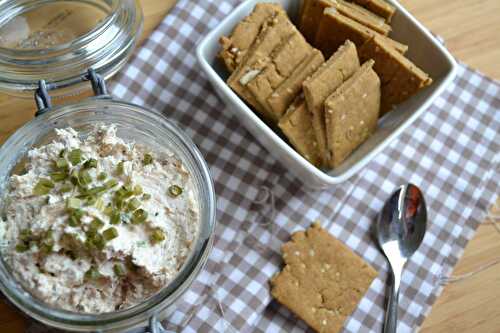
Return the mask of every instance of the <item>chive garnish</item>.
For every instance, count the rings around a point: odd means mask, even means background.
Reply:
[[[125,275],[125,271],[123,266],[120,264],[116,264],[113,266],[113,270],[116,275],[120,277],[124,276]]]
[[[118,232],[116,228],[115,227],[111,227],[103,231],[102,235],[106,241],[109,241],[114,239],[118,237]]]
[[[110,223],[114,225],[116,225],[120,224],[121,220],[121,218],[120,213],[116,212],[115,212],[111,214],[110,219]]]
[[[153,158],[151,154],[147,153],[144,156],[143,161],[143,165],[148,165],[153,163]]]
[[[139,185],[135,185],[133,189],[134,195],[141,195],[143,192],[143,190],[141,186]]]
[[[123,175],[124,171],[124,162],[122,161],[118,163],[116,170],[116,174],[120,176],[121,175]]]
[[[20,243],[16,245],[15,250],[20,253],[21,253],[25,252],[29,250],[29,245],[25,243]]]
[[[56,182],[60,182],[65,180],[68,176],[69,175],[65,172],[52,172],[50,175],[52,181]]]
[[[38,196],[48,194],[54,187],[55,186],[53,182],[48,179],[42,178],[41,178],[37,184],[35,186],[33,190],[33,194]]]
[[[107,174],[105,172],[101,172],[97,177],[97,178],[99,181],[103,181],[107,178]]]
[[[147,219],[148,218],[148,214],[145,210],[141,209],[137,209],[133,214],[132,217],[132,221],[131,219],[132,224],[140,224],[144,223]]]
[[[145,201],[147,201],[151,199],[151,195],[147,193],[146,193],[142,195],[141,199]]]
[[[87,185],[91,183],[92,182],[92,178],[87,170],[82,170],[84,171],[80,171],[79,176],[79,184],[83,185]]]
[[[110,189],[118,185],[118,181],[114,179],[112,179],[108,181],[105,184],[106,188]]]
[[[68,153],[68,159],[71,163],[73,165],[77,165],[81,162],[82,158],[82,151],[79,149],[74,149]]]
[[[60,158],[55,161],[56,168],[60,170],[67,170],[69,167],[69,165],[66,159],[62,158]]]
[[[168,192],[170,195],[170,196],[175,198],[181,195],[183,191],[183,190],[180,186],[176,185],[173,185],[168,188]]]
[[[141,203],[138,199],[134,198],[128,202],[127,209],[130,211],[134,211],[138,209],[141,205]]]
[[[151,242],[154,244],[158,243],[164,240],[165,240],[165,233],[160,228],[156,228],[152,233],[150,237]]]
[[[82,203],[82,201],[81,200],[77,198],[71,198],[73,197],[66,199],[66,208],[71,209],[76,209],[81,207]]]
[[[84,168],[89,169],[93,168],[97,168],[97,160],[92,158],[90,159],[88,159],[83,165]]]

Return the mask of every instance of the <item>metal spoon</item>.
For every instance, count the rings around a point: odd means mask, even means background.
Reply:
[[[392,285],[386,312],[384,327],[383,333],[391,333],[396,332],[397,326],[398,298],[403,268],[408,260],[419,247],[425,235],[427,216],[425,201],[423,196],[419,188],[412,184],[408,184],[400,187],[390,198],[385,204],[381,213],[379,214],[376,226],[378,242],[389,262],[392,273]]]

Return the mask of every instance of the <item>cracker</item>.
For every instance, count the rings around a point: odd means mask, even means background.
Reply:
[[[352,0],[352,1],[374,13],[386,19],[387,22],[390,22],[392,18],[396,11],[396,8],[384,0]]]
[[[282,82],[292,74],[294,70],[311,52],[312,48],[305,40],[303,36],[296,30],[289,39],[271,54],[270,60],[263,71],[247,84],[248,89],[259,103],[270,113],[271,109],[267,102],[267,98],[277,89]]]
[[[327,134],[327,141],[329,153],[329,163],[331,168],[336,168],[360,145],[376,130],[378,118],[379,118],[381,93],[380,88],[380,80],[372,68],[375,61],[369,60],[350,78],[339,87],[333,94],[329,96],[325,102],[325,122]]]
[[[357,47],[361,47],[364,43],[375,36],[379,36],[395,48],[395,49],[404,54],[408,48],[407,46],[382,35],[375,31],[357,22],[346,16],[341,14],[334,8],[326,8],[320,22],[318,30],[315,39],[314,46],[321,50],[326,57],[330,56],[347,40],[351,40]]]
[[[324,58],[320,51],[313,49],[309,56],[295,69],[291,76],[286,79],[269,97],[267,101],[271,110],[272,116],[275,122],[278,121],[302,89],[302,83],[312,74],[324,63]]]
[[[261,32],[257,37],[256,41],[247,52],[242,61],[228,79],[228,84],[236,93],[256,110],[260,114],[266,119],[269,119],[271,115],[267,112],[266,108],[262,106],[248,90],[245,86],[265,69],[268,63],[271,61],[270,56],[272,52],[286,42],[293,33],[297,31],[284,12],[279,12],[276,16],[268,20],[264,25]]]
[[[346,246],[323,229],[318,223],[314,223],[310,228],[304,231],[294,233],[291,240],[282,246],[282,250],[285,267],[281,272],[271,279],[271,294],[278,302],[285,306],[317,332],[328,333],[335,333],[340,331],[346,320],[354,311],[373,281],[378,275],[376,271]]]
[[[258,3],[255,7],[252,13],[236,25],[229,37],[223,36],[219,41],[221,45],[222,49],[219,55],[229,72],[233,72],[241,61],[252,44],[255,40],[265,22],[279,11],[283,11],[282,7],[278,5],[269,3]]]
[[[311,44],[314,40],[318,27],[319,18],[322,16],[324,9],[331,6],[330,2],[327,0],[303,0],[301,11],[301,15],[299,21],[299,29],[304,36]]]
[[[342,0],[328,0],[332,3],[332,7],[336,9],[340,14],[344,15],[365,26],[383,35],[388,35],[392,29],[391,30],[391,26],[386,23],[384,18],[379,16],[360,6],[356,4],[347,2]]]
[[[291,144],[297,151],[300,154],[311,163],[316,166],[319,166],[321,161],[314,131],[312,127],[312,114],[308,111],[303,97],[298,97],[288,109],[283,117],[279,121],[278,125],[288,139]]]
[[[323,105],[327,97],[335,91],[339,86],[359,69],[360,65],[355,45],[351,41],[346,41],[325,64],[320,67],[313,76],[303,83],[303,89],[308,109],[311,113],[313,118],[312,123],[316,138],[319,153],[321,157],[321,165],[326,166],[328,162],[327,146],[325,122]]]
[[[381,111],[382,115],[390,111],[394,106],[403,102],[425,87],[431,84],[432,80],[429,75],[419,68],[408,59],[392,49],[382,38],[375,37],[365,43],[360,49],[360,56],[361,60],[373,59],[375,62],[374,69],[380,78],[382,94],[381,101]]]

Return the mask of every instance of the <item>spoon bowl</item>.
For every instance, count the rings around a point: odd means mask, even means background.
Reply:
[[[422,193],[418,187],[412,184],[408,184],[402,186],[394,192],[385,204],[377,220],[376,229],[377,239],[380,246],[388,260],[391,268],[392,283],[384,326],[384,333],[389,333],[396,332],[397,324],[398,299],[402,273],[404,266],[408,260],[416,251],[422,242],[425,236],[427,220],[427,214],[425,201]]]

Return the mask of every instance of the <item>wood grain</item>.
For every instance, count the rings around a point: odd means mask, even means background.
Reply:
[[[500,59],[500,0],[417,0],[401,0],[401,3],[432,31],[444,38],[447,46],[458,59],[494,78],[500,79],[500,67],[498,63]],[[500,264],[465,280],[447,286],[423,325],[422,332],[500,332]],[[491,223],[480,227],[475,238],[469,244],[463,257],[455,269],[455,274],[462,274],[476,269],[500,257],[500,233],[496,232]],[[20,100],[0,94],[0,144],[17,128],[33,117],[34,109],[32,100]],[[143,37],[148,36],[176,0],[142,0],[145,14],[145,27]],[[19,333],[25,331],[26,319],[0,301],[0,332]]]

